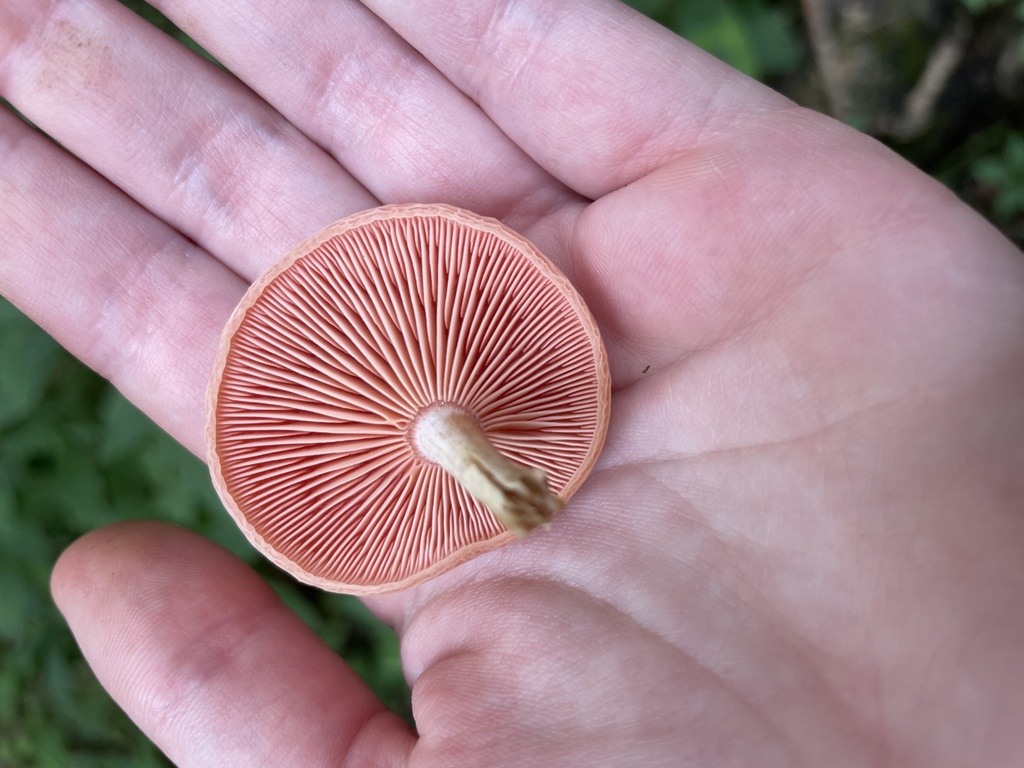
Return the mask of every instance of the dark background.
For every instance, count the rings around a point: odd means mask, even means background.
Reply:
[[[346,659],[394,710],[409,718],[409,695],[402,676],[395,637],[355,599],[313,591],[291,581],[255,555],[220,506],[203,465],[154,426],[107,383],[82,366],[12,306],[0,298],[0,766],[164,766],[168,764],[103,692],[87,667],[48,595],[49,572],[60,551],[81,533],[110,522],[147,515],[196,529],[240,555],[262,573],[288,604]],[[772,85],[803,105],[833,114],[882,140],[955,191],[1021,244],[1024,236],[1024,0],[719,0],[631,0],[632,5],[748,74]],[[186,44],[195,47],[181,32],[142,2],[123,2]]]

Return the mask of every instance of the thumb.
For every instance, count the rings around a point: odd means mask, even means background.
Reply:
[[[94,531],[73,544],[59,560],[52,576],[52,592],[85,656],[103,686],[138,725],[178,766],[388,766],[405,764],[415,740],[401,719],[387,711],[360,679],[241,561],[198,535],[164,524],[128,522]]]

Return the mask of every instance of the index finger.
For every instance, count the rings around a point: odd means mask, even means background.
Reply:
[[[700,145],[742,116],[792,106],[785,98],[745,76],[616,0],[362,0],[484,109],[500,128],[551,174],[586,197],[597,198],[634,181]]]

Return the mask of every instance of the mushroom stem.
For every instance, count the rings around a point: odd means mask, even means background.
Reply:
[[[522,537],[538,527],[548,525],[565,503],[550,491],[545,471],[520,465],[508,459],[496,449],[473,419],[463,411],[449,406],[441,406],[427,411],[418,418],[413,429],[413,442],[422,457],[439,465],[449,473],[475,498],[487,507],[504,527]]]

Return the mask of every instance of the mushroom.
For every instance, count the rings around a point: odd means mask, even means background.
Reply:
[[[594,319],[566,277],[529,242],[495,220],[444,205],[393,205],[366,211],[337,222],[295,248],[251,286],[225,328],[209,391],[207,439],[213,483],[231,516],[258,550],[300,580],[331,591],[368,594],[409,587],[549,523],[590,472],[604,441],[609,415],[610,385],[605,351]]]

